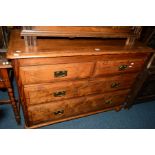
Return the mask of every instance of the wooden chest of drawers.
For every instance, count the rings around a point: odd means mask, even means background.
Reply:
[[[18,31],[14,31],[12,34],[8,54],[8,58],[12,59],[12,63],[14,67],[15,73],[24,113],[26,126],[30,128],[34,128],[80,117],[100,112],[114,109],[117,111],[125,106],[127,97],[131,92],[138,77],[140,72],[144,69],[152,53],[152,49],[145,47],[137,42],[135,46],[131,48],[126,48],[124,45],[124,40],[116,40],[110,41],[99,39],[59,39],[50,39],[38,40],[38,44],[37,47],[25,47],[23,40],[19,37],[20,35]]]

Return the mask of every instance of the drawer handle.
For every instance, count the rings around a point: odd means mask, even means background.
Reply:
[[[66,70],[64,71],[55,71],[54,73],[54,77],[57,77],[55,78],[59,77],[63,77],[67,76],[67,71]]]
[[[59,92],[55,92],[53,93],[54,97],[61,97],[66,95],[66,91],[57,91]]]
[[[118,88],[120,85],[120,83],[118,82],[114,82],[111,84],[111,88]]]
[[[54,111],[54,115],[60,115],[64,113],[64,110],[59,110],[55,112]]]
[[[106,99],[105,104],[112,104],[113,103],[112,100],[107,100]]]
[[[119,68],[120,71],[126,70],[128,67],[128,65],[120,65]]]

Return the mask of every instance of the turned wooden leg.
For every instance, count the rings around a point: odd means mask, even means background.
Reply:
[[[20,117],[19,110],[17,106],[17,104],[15,100],[15,99],[12,88],[7,88],[9,97],[10,99],[13,110],[15,117],[17,123],[20,124]]]
[[[12,106],[15,117],[16,120],[19,125],[20,123],[20,115],[16,100],[15,99],[11,83],[10,78],[8,73],[8,69],[10,66],[7,68],[0,68],[0,72],[4,83],[5,85],[6,90],[7,88],[8,95],[10,99],[9,101],[10,101],[11,106]]]

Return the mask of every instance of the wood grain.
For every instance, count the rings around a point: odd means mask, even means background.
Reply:
[[[0,84],[0,88],[5,88],[7,91],[10,101],[10,103],[12,107],[16,121],[19,125],[20,123],[20,115],[19,110],[17,105],[17,101],[15,99],[13,88],[11,84],[11,82],[8,72],[8,66],[5,67],[7,68],[2,67],[4,68],[0,68],[0,77],[1,79]]]
[[[98,26],[62,26],[32,26],[31,28],[27,29],[27,28],[22,30],[21,35],[22,36],[45,36],[62,37],[112,37],[121,38],[125,38],[129,36],[135,36],[134,32],[132,28],[132,27],[117,28],[113,28],[109,26],[110,27]]]
[[[93,80],[83,80],[62,82],[48,83],[31,85],[27,85],[24,87],[25,97],[26,95],[27,104],[32,105],[41,104],[50,102],[55,101],[62,100],[70,98],[83,96],[93,94],[100,94],[102,93],[116,91],[122,89],[129,89],[132,85],[134,81],[137,76],[137,74],[124,74],[126,75],[112,76],[108,78],[97,78]],[[65,91],[65,95],[61,96],[61,95],[56,97],[55,98],[54,93],[59,92],[63,92],[61,91]],[[38,99],[39,97],[39,101]]]
[[[5,88],[5,86],[4,82],[0,81],[0,88]]]
[[[25,47],[24,40],[20,35],[20,31],[12,31],[7,57],[12,60],[13,67],[15,71],[15,75],[19,91],[21,101],[24,113],[25,121],[27,127],[32,128],[38,127],[76,118],[100,112],[114,109],[118,112],[128,101],[128,96],[130,97],[134,91],[133,89],[136,85],[136,81],[140,75],[151,55],[155,51],[136,41],[134,45],[129,47],[125,46],[126,39],[108,39],[89,38],[88,31],[92,30],[90,36],[95,34],[102,35],[97,32],[99,28],[90,28],[78,27],[78,29],[74,27],[72,33],[70,29],[65,27],[66,31],[64,35],[69,34],[74,35],[73,31],[80,30],[79,34],[85,34],[88,38],[61,38],[55,38],[51,37],[47,38],[39,38],[35,47]],[[33,31],[37,30],[42,33],[41,35],[46,35],[45,30],[48,27],[32,27]],[[58,31],[53,30],[57,35],[62,34],[63,30],[56,28]],[[129,38],[129,44],[132,43],[133,38]],[[116,35],[121,32],[117,29],[115,31],[119,31]],[[52,31],[50,26],[48,31]],[[110,31],[106,30],[107,35]],[[125,28],[122,32],[125,33]]]
[[[145,60],[139,59],[135,60],[137,59],[131,59],[126,60],[122,60],[110,61],[112,60],[106,61],[98,61],[96,66],[96,70],[95,71],[94,76],[98,76],[110,74],[117,74],[130,72],[135,71],[135,72],[138,71],[136,72],[140,71],[144,64]],[[124,65],[126,66],[127,67],[121,70],[120,67],[123,65]]]
[[[93,67],[93,63],[89,62],[84,62],[86,63],[78,63],[68,64],[50,65],[35,66],[27,67],[20,67],[20,73],[21,79],[23,84],[30,84],[37,83],[48,82],[59,81],[73,79],[88,78],[90,75],[91,71]],[[67,73],[67,75],[63,77],[55,77],[55,72],[59,72],[57,71],[66,71]]]
[[[94,96],[91,98],[88,97],[87,99],[84,97],[67,100],[60,101],[48,103],[43,105],[30,106],[28,110],[29,112],[29,116],[31,124],[35,125],[36,124],[47,121],[58,120],[64,118],[75,116],[77,115],[99,110],[103,108],[111,107],[115,105],[118,105],[123,104],[124,100],[125,102],[126,95],[129,90],[125,90],[127,91],[122,91],[115,93],[111,94],[105,94],[95,97],[97,96]],[[113,99],[113,103],[108,105],[105,101],[107,99]],[[57,114],[54,113],[59,111],[63,111],[63,113]]]
[[[139,42],[136,42],[134,46],[131,48],[130,46],[129,48],[124,46],[125,40],[115,40],[95,39],[85,39],[81,38],[77,39],[42,39],[38,40],[38,43],[36,47],[25,47],[24,42],[24,41],[20,36],[20,32],[18,31],[12,31],[10,38],[9,46],[7,56],[7,58],[11,59],[24,58],[41,58],[52,57],[73,56],[79,56],[98,55],[111,54],[132,53],[150,53],[154,51],[152,49],[145,46]]]
[[[31,58],[27,59],[23,58],[22,59],[18,59],[18,62],[21,67],[24,66],[32,66],[45,65],[62,64],[76,63],[89,62],[103,61],[107,61],[111,60],[112,61],[123,60],[121,59],[125,60],[134,59],[132,60],[139,59],[144,60],[152,53],[126,53],[122,52],[117,54],[110,54],[98,55],[94,55],[86,56],[88,55],[78,56],[60,57],[56,57],[50,58],[52,57],[40,58]]]

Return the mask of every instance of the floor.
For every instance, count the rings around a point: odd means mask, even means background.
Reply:
[[[151,101],[153,102],[148,102],[134,105],[131,109],[127,110],[122,110],[118,112],[112,111],[105,112],[85,117],[68,121],[51,125],[44,127],[41,128],[44,129],[154,129],[155,127],[155,101]],[[21,117],[22,117],[21,121],[21,125],[17,125],[15,120],[14,117],[12,109],[10,105],[1,105],[0,108],[0,129],[23,129],[24,127],[24,120],[22,112],[21,113]],[[0,98],[4,99],[8,97],[6,92],[4,92],[0,91]],[[14,82],[15,95],[18,96],[17,91],[17,89]]]

